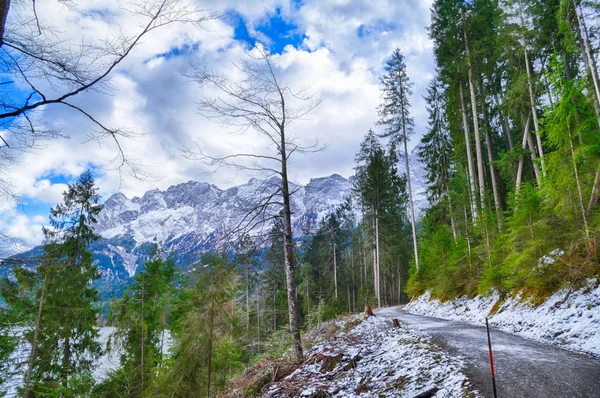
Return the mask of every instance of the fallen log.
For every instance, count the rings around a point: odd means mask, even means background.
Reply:
[[[435,387],[434,388],[427,390],[419,394],[414,396],[413,398],[430,398],[434,396],[439,390],[439,388]]]

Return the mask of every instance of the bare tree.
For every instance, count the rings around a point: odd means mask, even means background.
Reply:
[[[307,89],[295,92],[279,80],[268,52],[259,44],[253,51],[247,54],[248,59],[234,64],[242,78],[236,80],[196,67],[190,77],[202,86],[211,86],[219,91],[219,96],[212,98],[205,98],[198,103],[198,111],[209,119],[213,119],[241,133],[254,133],[266,139],[269,144],[268,153],[239,153],[217,158],[207,155],[198,147],[194,150],[185,151],[188,157],[202,160],[213,166],[233,167],[240,170],[278,176],[278,185],[244,220],[246,227],[250,227],[257,222],[264,222],[268,207],[275,206],[283,209],[284,255],[290,330],[292,337],[292,357],[298,361],[303,357],[300,333],[300,311],[296,292],[294,248],[291,219],[290,198],[293,193],[289,190],[288,163],[292,154],[312,152],[322,149],[317,142],[309,146],[301,146],[296,138],[289,131],[289,126],[300,120],[320,104],[320,99],[309,93]]]
[[[202,23],[217,16],[198,9],[190,3],[177,0],[162,0],[134,1],[123,5],[121,10],[140,23],[135,29],[128,28],[129,33],[119,28],[118,33],[102,39],[84,38],[79,41],[67,36],[61,29],[38,17],[35,0],[0,0],[0,194],[12,195],[7,167],[17,163],[20,153],[39,147],[40,141],[60,136],[60,131],[45,127],[42,109],[47,113],[58,107],[63,107],[87,119],[95,126],[88,138],[102,143],[105,139],[112,140],[117,149],[112,165],[119,170],[127,170],[136,178],[148,177],[136,160],[125,154],[121,139],[131,137],[134,133],[118,127],[108,126],[77,100],[83,94],[91,91],[106,93],[112,90],[109,79],[114,72],[150,32],[173,23],[191,24],[201,27]],[[82,11],[76,0],[49,0],[55,3],[54,7],[64,7],[66,11],[85,17],[87,11]]]

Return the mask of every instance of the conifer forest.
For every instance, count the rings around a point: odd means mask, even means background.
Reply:
[[[275,31],[290,39],[304,27],[300,22],[293,29],[286,24],[312,2],[277,2],[269,30],[240,29],[241,12],[223,9],[214,1],[138,0],[113,13],[77,1],[0,1],[0,397],[238,397],[238,396],[301,396],[290,387],[302,372],[291,373],[324,359],[315,354],[316,341],[378,322],[387,309],[429,297],[441,305],[494,297],[490,318],[515,298],[541,309],[550,300],[596,290],[600,279],[600,0],[425,0],[423,40],[430,44],[431,74],[414,68],[415,51],[403,36],[388,46],[375,65],[359,69],[372,77],[373,94],[357,91],[364,101],[344,108],[323,94],[317,75],[295,79],[308,64],[294,64],[303,56],[327,53],[310,62],[320,66],[343,52],[335,43],[334,32],[320,39],[327,50],[312,48],[310,28],[299,43],[278,48]],[[28,244],[16,233],[17,218],[8,219],[9,207],[27,211],[40,203],[19,193],[19,170],[36,169],[36,154],[50,152],[64,140],[70,123],[89,127],[81,136],[73,136],[64,157],[78,156],[80,141],[97,145],[61,178],[56,172],[38,171],[61,194],[36,225],[34,243]],[[488,396],[489,390],[433,395],[447,387],[412,376],[378,391],[365,377],[350,395],[322,387],[307,391],[308,396],[408,396],[412,382],[433,396]],[[140,100],[141,84],[152,85],[150,76],[137,83],[125,80],[136,64],[152,72],[171,62],[171,74],[196,93],[190,105],[185,98],[167,98],[159,90]],[[244,33],[245,48],[203,39],[142,57],[138,49],[161,40],[185,41],[191,34],[212,37],[222,24],[236,39]],[[176,119],[154,123],[134,117],[131,122],[100,105],[104,97],[126,110],[151,106],[182,108]],[[55,6],[90,23],[89,34],[76,39],[64,39],[70,28],[43,15]],[[227,187],[189,181],[169,160],[152,159],[150,140],[193,169],[196,176]],[[133,18],[121,33],[98,40],[92,38],[99,20],[108,25],[122,12]],[[302,183],[329,156],[334,169],[342,156],[349,163],[347,179],[336,174]],[[363,126],[355,145],[329,115]],[[353,351],[342,372],[359,371],[371,347]],[[600,357],[600,333],[581,336],[584,352]],[[178,125],[204,123],[197,128],[211,133],[187,142]],[[212,46],[217,58],[176,61]],[[313,373],[341,372],[343,354]],[[600,318],[598,302],[586,302],[590,323]],[[344,1],[345,7],[365,10],[386,5]],[[326,127],[307,139],[303,134],[323,119]],[[379,27],[355,28],[363,41]],[[357,122],[365,107],[374,115],[367,123]],[[251,179],[246,185],[232,186],[233,178]],[[350,78],[336,94],[354,88]],[[164,184],[151,173],[170,174]],[[145,188],[136,195],[128,180]],[[30,191],[46,189],[32,179]],[[283,56],[304,49],[293,61]],[[252,376],[270,363],[269,373]],[[117,92],[131,90],[132,94],[124,99]],[[420,314],[443,318],[438,312]]]

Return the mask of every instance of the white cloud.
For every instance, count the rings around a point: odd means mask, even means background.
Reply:
[[[245,175],[236,175],[235,170],[222,170],[216,174],[208,174],[205,165],[183,158],[180,149],[198,142],[205,151],[218,156],[237,151],[264,148],[267,144],[251,135],[236,135],[196,113],[195,102],[211,92],[199,88],[183,76],[193,63],[228,73],[235,73],[233,62],[242,58],[247,45],[234,40],[234,29],[221,19],[205,23],[203,31],[188,25],[173,24],[151,33],[111,78],[112,90],[106,95],[94,92],[78,96],[76,103],[84,106],[106,125],[129,128],[143,134],[133,139],[124,139],[119,142],[127,154],[146,165],[146,170],[160,178],[155,180],[137,180],[126,176],[122,178],[111,163],[118,151],[113,141],[86,142],[92,126],[88,120],[68,109],[54,106],[44,109],[44,119],[70,137],[54,140],[45,148],[22,156],[20,164],[9,170],[15,191],[20,192],[26,202],[53,204],[60,200],[66,184],[52,182],[55,175],[72,179],[90,166],[98,172],[98,184],[104,197],[120,190],[128,196],[141,196],[147,189],[161,188],[193,179],[208,181],[223,186],[244,182]],[[425,28],[429,21],[430,0],[395,1],[345,0],[308,0],[298,3],[287,0],[225,0],[218,3],[219,11],[234,10],[246,19],[251,32],[273,15],[277,6],[286,22],[295,24],[306,37],[299,49],[288,45],[282,54],[272,57],[283,81],[295,88],[308,87],[323,98],[323,103],[304,121],[294,126],[294,133],[306,143],[316,138],[330,146],[326,152],[296,158],[292,163],[291,177],[300,182],[336,172],[349,177],[354,165],[354,156],[364,135],[377,119],[376,109],[380,94],[378,81],[384,61],[397,46],[406,54],[409,74],[414,82],[413,110],[419,134],[425,130],[426,116],[422,96],[433,72],[432,46]],[[102,40],[117,32],[118,25],[131,33],[141,22],[120,8],[120,0],[83,2],[86,10],[111,10],[86,17],[50,2],[38,3],[38,12],[45,21],[63,27],[64,35],[76,39]],[[30,244],[41,242],[42,216],[18,214],[15,205],[0,202],[0,232],[7,232]],[[214,8],[215,1],[198,1],[200,8]],[[178,56],[162,56],[175,48],[183,52]]]

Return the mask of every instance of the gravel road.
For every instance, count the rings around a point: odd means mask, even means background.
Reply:
[[[498,397],[505,398],[551,398],[600,397],[600,360],[584,355],[546,345],[514,335],[492,329],[491,336],[495,368]],[[493,397],[488,351],[487,338],[485,326],[476,326],[461,322],[421,316],[407,313],[400,307],[391,307],[378,310],[376,315],[399,319],[402,322],[431,336],[434,342],[451,354],[461,356],[466,365],[465,373],[470,377],[474,385],[487,397]]]

